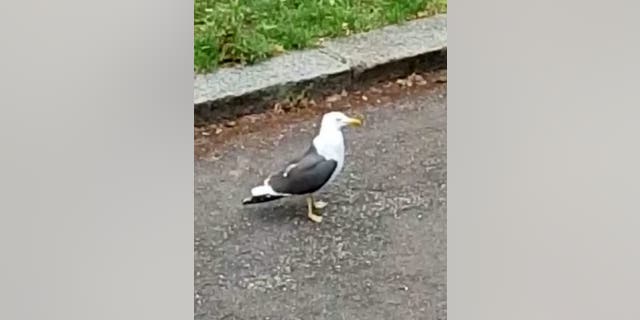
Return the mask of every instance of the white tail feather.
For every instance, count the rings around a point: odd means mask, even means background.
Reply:
[[[259,186],[252,188],[251,192],[252,196],[271,195],[277,195],[277,194],[270,186],[266,185],[261,185],[263,186]]]

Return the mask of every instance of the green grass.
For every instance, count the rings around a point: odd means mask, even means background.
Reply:
[[[285,50],[293,50],[311,47],[317,44],[320,39],[346,35],[438,13],[446,12],[447,0],[195,0],[194,21],[194,64],[197,72],[208,72],[224,64],[254,63],[278,54]]]

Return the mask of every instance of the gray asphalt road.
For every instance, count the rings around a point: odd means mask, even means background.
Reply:
[[[197,161],[195,165],[195,319],[446,319],[446,90],[400,98],[391,105],[372,107],[363,111],[366,118],[365,127],[346,130],[347,153],[344,171],[336,183],[319,194],[318,199],[329,201],[322,224],[314,224],[306,218],[306,204],[303,198],[290,199],[252,207],[241,207],[241,200],[248,195],[250,187],[261,182],[265,174],[284,163],[275,153],[293,156],[305,149],[316,128],[305,130],[312,122],[292,124],[283,132],[242,136],[225,151],[225,155],[217,161]]]

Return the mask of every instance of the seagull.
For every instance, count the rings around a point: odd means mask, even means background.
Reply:
[[[319,210],[327,206],[327,202],[314,200],[313,193],[334,181],[343,168],[345,147],[342,129],[348,126],[362,126],[362,120],[349,117],[343,113],[334,111],[323,115],[319,131],[304,154],[292,160],[282,169],[266,178],[262,184],[251,189],[251,197],[243,199],[242,204],[246,205],[267,202],[290,196],[305,195],[307,200],[308,218],[314,222],[319,223],[323,220]]]

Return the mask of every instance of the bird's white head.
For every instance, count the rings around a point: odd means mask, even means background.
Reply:
[[[344,113],[335,111],[331,112],[325,114],[322,119],[321,125],[321,129],[330,130],[339,130],[347,126],[362,126],[362,120],[355,118],[348,117]]]

